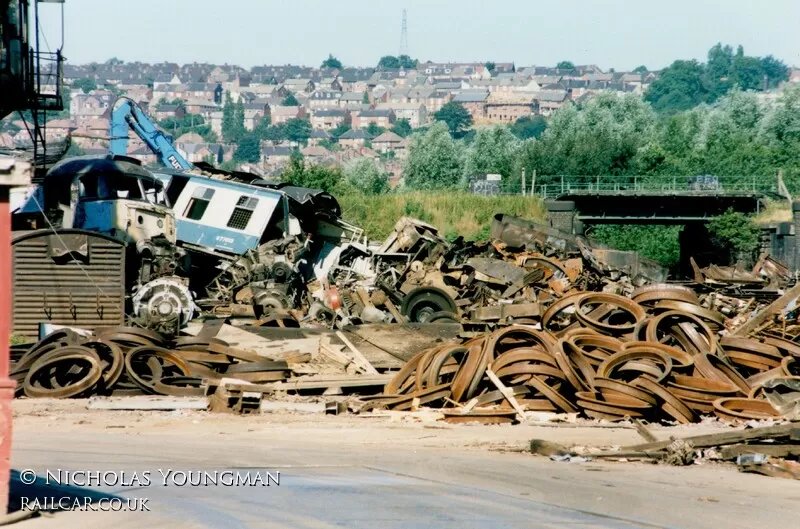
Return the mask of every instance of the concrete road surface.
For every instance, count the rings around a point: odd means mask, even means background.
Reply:
[[[211,422],[161,413],[147,416],[100,416],[74,421],[67,416],[17,420],[12,462],[14,469],[33,469],[41,476],[58,469],[95,470],[128,474],[151,472],[150,486],[105,488],[127,498],[147,498],[148,513],[68,512],[20,523],[19,528],[171,527],[242,528],[367,528],[371,529],[570,528],[788,529],[797,526],[800,489],[798,482],[739,473],[730,466],[709,465],[680,468],[632,463],[560,463],[522,453],[489,451],[483,442],[488,437],[519,437],[519,427],[441,427],[434,425],[368,424],[351,420],[295,423],[236,417]],[[174,479],[174,472],[227,470],[250,476],[280,473],[280,486],[180,486],[182,478]],[[161,472],[173,471],[166,487]],[[450,439],[446,446],[437,445],[442,438]],[[536,427],[524,435],[536,436]]]

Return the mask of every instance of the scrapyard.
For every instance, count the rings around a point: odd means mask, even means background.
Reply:
[[[788,39],[775,39],[776,55],[753,56],[739,46],[713,45],[704,63],[691,32],[720,32],[725,20],[700,5],[661,12],[657,28],[646,8],[619,14],[589,6],[425,3],[424,24],[409,48],[408,10],[376,3],[240,3],[228,6],[142,0],[122,15],[116,2],[84,2],[78,10],[63,0],[0,0],[0,524],[24,529],[783,529],[796,526],[800,490],[800,69],[783,63]],[[742,42],[793,31],[776,10],[736,8],[725,16],[748,17],[733,29]],[[374,56],[387,50],[384,21],[402,12],[399,55]],[[423,61],[419,34],[433,54],[484,56],[490,61]],[[645,63],[630,72],[581,62],[603,59]],[[513,50],[520,60],[566,59],[554,64],[494,61]],[[706,26],[686,23],[686,13],[724,22]],[[672,65],[660,64],[668,46],[683,46]],[[577,25],[536,24],[538,20],[577,19]]]
[[[31,215],[23,206],[16,223],[32,227],[13,240],[14,278],[13,331],[35,343],[14,346],[12,373],[20,397],[73,397],[129,395],[208,396],[213,408],[252,414],[274,393],[341,395],[344,403],[331,409],[364,413],[379,410],[437,409],[445,422],[515,423],[537,417],[614,421],[641,419],[653,422],[692,423],[708,416],[731,422],[796,416],[798,328],[791,318],[800,292],[783,265],[765,255],[750,273],[737,268],[696,268],[693,281],[664,283],[665,270],[633,253],[595,247],[586,239],[501,213],[492,220],[490,242],[445,241],[433,226],[404,216],[386,241],[367,241],[358,227],[342,222],[335,198],[325,192],[259,182],[241,183],[242,175],[153,174],[129,160],[112,156],[67,160],[55,166],[29,199],[44,215]]]

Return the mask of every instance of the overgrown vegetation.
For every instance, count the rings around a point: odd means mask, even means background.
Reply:
[[[675,269],[679,262],[680,256],[679,233],[682,226],[666,226],[612,225],[599,225],[592,228],[588,234],[591,238],[617,250],[630,251],[637,251],[643,256],[657,261],[671,269]]]
[[[407,192],[376,196],[371,196],[358,193],[348,193],[337,196],[343,210],[343,216],[345,220],[363,228],[368,236],[373,239],[384,239],[392,230],[397,220],[403,216],[411,216],[436,226],[444,237],[452,240],[460,235],[469,240],[488,240],[492,218],[499,212],[519,216],[541,222],[545,219],[545,210],[541,201],[536,198],[517,196],[505,196],[485,197],[463,192],[433,193],[415,192]]]
[[[734,260],[739,255],[750,257],[758,250],[759,236],[759,229],[752,218],[740,212],[729,210],[727,212],[714,218],[706,225],[713,244],[719,251],[727,253],[730,260]]]

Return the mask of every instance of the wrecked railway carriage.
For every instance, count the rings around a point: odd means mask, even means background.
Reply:
[[[119,156],[91,156],[66,159],[51,169],[40,186],[30,191],[27,201],[13,216],[18,241],[30,239],[32,230],[42,229],[40,235],[59,242],[61,251],[48,244],[46,254],[36,270],[15,250],[15,275],[40,273],[65,279],[61,282],[68,291],[76,269],[85,271],[98,256],[86,242],[68,243],[83,232],[86,240],[100,234],[125,245],[115,269],[107,268],[108,276],[124,269],[124,287],[130,296],[113,312],[133,314],[140,324],[172,333],[203,310],[218,314],[259,315],[302,306],[303,285],[313,277],[315,262],[325,249],[359,239],[361,231],[341,221],[339,205],[333,197],[320,191],[256,181],[253,185],[175,172],[152,174],[135,160]],[[52,314],[44,300],[39,314],[42,321],[91,327],[98,325],[97,306],[87,314],[70,305],[66,313]],[[86,274],[83,289],[105,299],[103,281]],[[70,294],[53,285],[50,295]]]

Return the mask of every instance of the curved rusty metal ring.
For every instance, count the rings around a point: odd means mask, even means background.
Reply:
[[[487,345],[492,351],[494,356],[498,355],[496,349],[498,344],[511,337],[517,338],[521,337],[526,341],[531,341],[542,348],[545,351],[551,354],[556,341],[549,333],[536,330],[529,327],[518,325],[510,325],[494,332],[490,335],[487,341]]]
[[[763,339],[764,343],[775,347],[794,357],[800,357],[800,345],[794,342],[779,337],[771,336],[764,336]]]
[[[789,366],[797,363],[795,357],[791,356],[786,356],[781,362],[781,368],[785,374],[785,375],[790,377],[797,376],[797,373],[792,372]]]
[[[614,378],[610,375],[618,368],[631,361],[648,360],[654,360],[664,365],[663,369],[658,370],[660,375],[655,378],[657,382],[663,381],[670,373],[672,369],[672,361],[671,357],[657,350],[643,350],[629,351],[623,350],[609,357],[601,363],[597,370],[596,376],[602,378]]]
[[[169,377],[163,377],[153,383],[153,389],[157,394],[182,397],[200,397],[204,396],[204,389],[200,387],[203,381],[202,377],[190,376],[171,376]]]
[[[446,348],[446,346],[441,346],[429,349],[428,349],[419,364],[416,370],[415,377],[414,390],[417,392],[425,388],[428,368],[435,355],[439,353],[442,350]]]
[[[586,357],[590,364],[598,366],[606,359],[610,356],[621,350],[623,342],[615,338],[602,335],[585,335],[581,336],[574,336],[568,339],[569,343],[575,347]],[[592,347],[592,350],[586,350],[585,347]]]
[[[102,382],[105,389],[109,389],[113,387],[119,379],[124,371],[125,366],[124,361],[124,354],[119,346],[112,342],[93,341],[83,342],[82,346],[94,350],[100,358],[100,360],[106,363],[103,372]]]
[[[462,398],[467,400],[474,380],[479,374],[481,379],[488,364],[485,360],[484,351],[487,338],[482,338],[464,344],[468,351],[464,357],[452,382],[452,399],[458,402],[462,402]]]
[[[694,296],[693,301],[691,302],[699,304],[699,300],[696,295],[695,291],[689,287],[661,282],[663,283],[652,283],[636,288],[632,293],[630,297],[634,299],[642,295],[654,292],[662,293],[668,296],[686,297],[687,299],[691,296]],[[674,299],[671,297],[665,297],[661,299]]]
[[[567,309],[576,305],[582,298],[586,296],[586,293],[576,293],[560,299],[553,303],[543,314],[541,320],[542,329],[548,329],[550,323],[558,314]],[[577,307],[575,307],[576,313],[577,311]]]
[[[737,370],[726,361],[712,354],[695,355],[695,366],[698,372],[707,378],[732,383],[739,388],[742,393],[746,394],[750,391],[750,387],[746,380],[739,374]]]
[[[768,401],[748,398],[733,398],[722,398],[713,402],[715,413],[720,419],[727,420],[757,420],[761,419],[779,417],[780,414]]]
[[[626,406],[601,400],[598,398],[599,394],[592,392],[576,392],[576,402],[583,410],[587,415],[595,417],[599,415],[603,418],[614,421],[621,420],[626,417],[642,417],[644,411],[653,407],[649,404]]]
[[[68,346],[57,350],[51,351],[39,358],[30,368],[25,378],[23,386],[25,395],[32,398],[68,398],[78,396],[85,393],[98,384],[102,377],[102,371],[99,358],[93,350],[79,346]],[[83,362],[88,364],[89,370],[78,380],[68,385],[55,388],[48,388],[39,386],[34,383],[42,373],[49,370],[58,364],[65,362]]]
[[[784,355],[780,353],[779,349],[775,346],[749,339],[730,336],[725,336],[720,339],[719,343],[727,353],[730,351],[740,351],[778,360],[779,361],[783,359]]]
[[[534,374],[527,383],[527,385],[531,386],[549,400],[557,407],[563,411],[569,413],[574,413],[578,411],[573,405],[553,388],[540,378]]]
[[[558,367],[557,359],[549,353],[534,347],[520,347],[505,352],[497,356],[492,363],[492,369],[496,371],[508,365],[521,362],[536,362],[545,364],[554,367]]]
[[[662,410],[679,422],[685,424],[693,423],[696,419],[696,414],[689,408],[677,397],[670,391],[648,377],[643,376],[633,381],[633,385],[640,387],[652,393],[662,400]]]
[[[705,336],[705,342],[698,341],[699,333],[693,330],[697,337],[693,336],[688,336],[689,339],[699,353],[710,352],[716,351],[717,347],[717,342],[715,334],[702,320],[695,316],[685,312],[670,310],[662,313],[654,317],[650,322],[646,329],[646,335],[647,341],[654,342],[661,342],[657,332],[662,323],[670,319],[682,319],[689,320],[685,322],[677,321],[679,328],[681,323],[690,323],[700,328]],[[681,327],[682,330],[686,331],[686,327]]]
[[[407,380],[412,377],[421,360],[429,350],[423,350],[416,354],[407,362],[400,369],[384,387],[383,394],[394,395],[400,395],[400,387],[404,386]]]
[[[153,377],[153,382],[147,380],[137,373],[134,367],[134,360],[141,356],[151,356],[169,362],[179,370],[182,376],[190,376],[190,369],[187,363],[175,352],[156,346],[143,346],[130,350],[125,356],[125,364],[126,372],[131,381],[141,389],[148,393],[155,393],[154,385],[162,376],[161,369],[152,373]]]
[[[627,298],[615,294],[605,293],[592,293],[584,296],[576,303],[576,316],[580,322],[587,326],[600,331],[613,334],[625,334],[633,331],[637,322],[645,318],[646,314],[644,310],[641,306]],[[589,304],[594,304],[609,305],[628,313],[633,317],[633,323],[625,324],[609,324],[590,317],[582,312],[582,308]]]
[[[690,367],[694,364],[694,357],[685,351],[657,342],[649,342],[635,341],[633,342],[625,342],[622,347],[622,351],[635,352],[656,351],[664,354],[668,356],[672,359],[672,366],[673,370],[682,369],[686,369]]]
[[[502,378],[513,375],[520,375],[527,374],[553,378],[559,380],[564,380],[565,376],[564,372],[557,368],[542,364],[520,363],[515,363],[504,367],[495,371],[493,370],[498,377]]]
[[[438,352],[432,359],[427,370],[427,378],[426,383],[428,387],[439,385],[443,383],[440,379],[443,372],[443,368],[449,359],[455,359],[455,355],[462,355],[467,353],[467,348],[460,346],[453,346]]]
[[[668,382],[667,387],[671,392],[686,403],[688,407],[705,412],[712,412],[713,409],[711,405],[714,400],[725,397],[733,397],[740,393],[739,389],[732,384],[695,377],[683,377],[683,381]],[[687,379],[693,379],[688,382]]]
[[[556,359],[570,382],[576,390],[590,390],[594,388],[595,371],[591,364],[581,349],[568,340],[560,340],[559,347],[555,349]],[[577,366],[577,371],[573,368]]]
[[[95,332],[95,336],[101,340],[107,340],[109,336],[119,335],[120,334],[128,336],[136,336],[145,340],[154,345],[162,346],[167,344],[167,340],[160,333],[147,329],[136,327],[116,326],[118,327],[108,327],[99,329]]]
[[[776,368],[780,366],[780,360],[778,360],[755,354],[744,352],[740,350],[729,350],[727,355],[731,362],[738,365],[764,372]]]
[[[112,342],[124,348],[131,349],[146,346],[151,346],[160,347],[160,345],[152,341],[148,338],[138,334],[120,333],[116,333],[112,334],[105,334],[97,337],[100,340],[106,342]]]
[[[655,396],[645,390],[628,383],[605,378],[595,378],[595,387],[603,396],[606,401],[613,403],[612,401],[618,401],[620,405],[624,406],[626,402],[630,401],[635,404],[640,403],[645,403],[653,406],[657,404]]]
[[[45,354],[59,349],[66,346],[66,344],[56,342],[52,342],[41,347],[37,347],[24,354],[17,362],[10,366],[10,375],[14,375],[25,374],[35,362]]]
[[[719,312],[704,308],[698,304],[675,300],[665,300],[658,303],[654,306],[654,311],[676,311],[688,313],[699,318],[705,322],[715,330],[724,329],[725,316]]]
[[[209,346],[213,344],[223,347],[229,347],[229,345],[226,341],[216,338],[199,338],[192,336],[183,336],[185,337],[180,337],[175,340],[173,349],[176,350],[202,352],[206,352]]]
[[[695,292],[691,288],[663,283],[656,283],[637,288],[632,294],[631,297],[633,301],[640,304],[649,306],[654,302],[669,300],[674,301],[679,301],[696,305],[699,305],[699,300]]]

